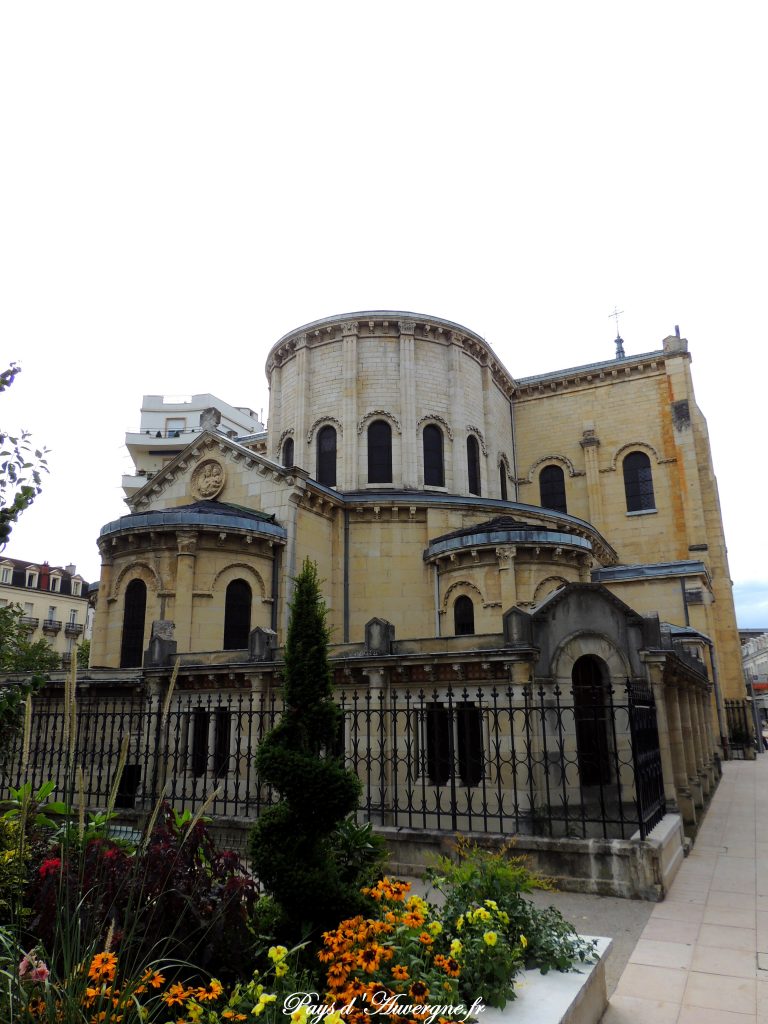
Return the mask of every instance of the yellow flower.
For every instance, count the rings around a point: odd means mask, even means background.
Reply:
[[[324,1018],[326,1023],[327,1024],[342,1024],[342,1019],[341,1015],[339,1011],[335,1011]]]
[[[187,1016],[196,1024],[200,1021],[203,1013],[203,1007],[193,1002],[188,1002],[186,1008]]]
[[[253,1007],[252,1012],[253,1015],[258,1016],[265,1010],[265,1004],[260,1002]]]
[[[259,996],[259,1003],[265,1005],[276,1001],[276,995],[274,994],[261,992]]]
[[[483,938],[485,943],[489,946],[495,946],[497,942],[497,932],[489,931],[484,934]]]
[[[528,941],[525,935],[521,934],[520,937],[520,944],[524,950],[528,945]]]
[[[291,1017],[293,1024],[306,1024],[308,1013],[307,1006],[301,1006],[300,1008],[292,1012]]]
[[[434,936],[439,935],[442,931],[442,924],[438,921],[433,921],[428,925],[428,929],[430,933]]]
[[[461,931],[463,927],[464,923],[464,916],[460,915],[456,922],[456,927],[457,931]]]
[[[270,947],[268,954],[269,957],[273,962],[278,963],[284,959],[288,952],[287,947],[280,945]]]
[[[288,971],[288,964],[283,961],[278,961],[275,965],[275,974],[277,977],[281,977],[285,975]]]
[[[474,912],[473,916],[473,920],[476,921],[480,920],[484,921],[488,921],[490,918],[490,914],[486,909],[482,907],[478,907]]]
[[[453,956],[458,956],[462,952],[463,948],[461,941],[458,939],[453,939],[450,946],[450,951]]]
[[[490,908],[496,911],[498,910],[498,905],[495,901],[491,899],[487,899],[485,902],[485,906]]]

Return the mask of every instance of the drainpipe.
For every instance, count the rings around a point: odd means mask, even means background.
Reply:
[[[509,398],[511,432],[512,436],[512,466],[515,501],[519,501],[517,477],[518,479],[516,453],[516,437],[513,398]]]
[[[433,565],[434,571],[434,593],[435,615],[435,636],[440,638],[441,632],[439,597],[439,573],[437,563]]]

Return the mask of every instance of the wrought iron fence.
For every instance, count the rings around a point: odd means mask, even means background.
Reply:
[[[729,749],[729,754],[732,759],[745,759],[747,750],[754,747],[751,709],[747,700],[730,699],[724,701],[728,729]]]
[[[646,836],[665,812],[655,708],[651,691],[629,682],[621,693],[599,685],[566,692],[555,686],[406,689],[340,691],[338,698],[343,723],[333,755],[340,756],[362,781],[360,816],[375,823],[417,829],[603,838]],[[13,761],[16,780],[30,779],[35,786],[54,778],[59,795],[76,801],[71,767],[82,766],[85,803],[103,808],[117,780],[116,807],[149,809],[161,795],[178,808],[197,809],[210,798],[209,813],[216,818],[254,818],[278,797],[258,779],[255,761],[259,743],[280,718],[280,703],[274,697],[248,691],[229,694],[176,693],[167,708],[161,697],[80,699],[71,739],[66,735],[63,701],[36,697],[26,766],[19,737]],[[118,780],[118,763],[123,747],[125,766]]]

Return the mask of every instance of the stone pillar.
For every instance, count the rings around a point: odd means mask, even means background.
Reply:
[[[95,666],[107,666],[110,633],[115,631],[115,624],[110,622],[109,605],[109,598],[111,594],[113,574],[113,563],[110,555],[103,550],[101,550],[102,562],[94,625],[91,643],[90,665]],[[119,663],[119,641],[114,649],[114,656],[115,665],[110,667],[116,667]],[[118,614],[117,606],[113,603],[114,613]]]
[[[698,771],[695,736],[688,685],[681,685],[678,692],[683,744],[686,768],[689,782],[689,787],[696,807],[703,807],[703,793]]]
[[[177,630],[177,649],[179,653],[189,652],[192,647],[192,618],[197,539],[198,535],[193,531],[177,531],[176,593],[174,607],[174,619]]]
[[[700,687],[696,685],[690,688],[689,693],[690,706],[698,777],[701,785],[703,798],[706,799],[709,792],[709,780],[706,763],[706,743],[700,711]]]
[[[468,494],[468,484],[466,454],[467,422],[464,401],[464,392],[462,379],[463,337],[454,331],[451,335],[451,345],[449,351],[449,402],[452,413],[454,440],[452,447],[452,485],[448,485],[455,493]]]
[[[415,332],[415,320],[403,320],[399,322],[400,338],[400,407],[402,423],[401,450],[401,475],[403,489],[417,489],[419,485],[419,458],[417,448],[416,425],[417,421],[416,410],[416,371],[414,330]]]
[[[599,530],[603,529],[603,520],[602,497],[599,470],[598,451],[600,442],[596,435],[592,423],[587,423],[584,428],[580,444],[584,452],[590,520]]]
[[[337,453],[341,454],[341,465],[337,467],[337,479],[339,488],[346,490],[358,490],[358,435],[357,431],[358,409],[357,393],[358,385],[357,361],[358,322],[350,321],[342,324],[342,359],[343,387],[341,407],[342,413],[342,437],[337,438]]]
[[[708,726],[708,720],[707,708],[709,687],[702,686],[696,690],[696,708],[698,717],[702,748],[702,753],[706,784],[706,790],[707,794],[711,793],[714,783],[713,749],[711,732]]]
[[[496,547],[495,553],[498,561],[501,600],[502,608],[507,609],[514,607],[517,603],[516,571],[515,566],[516,550],[515,546]]]
[[[665,696],[663,673],[667,655],[651,655],[647,654],[642,657],[646,665],[646,672],[653,692],[656,709],[656,714],[665,798],[668,812],[673,813],[678,810],[673,761],[671,748],[670,727]]]
[[[301,334],[296,339],[295,357],[296,375],[295,387],[296,401],[294,423],[294,464],[308,471],[314,476],[315,468],[311,467],[306,435],[307,431],[307,412],[309,381],[310,377],[309,366],[310,351],[308,347],[306,334]],[[277,461],[282,461],[280,452]]]
[[[670,746],[678,807],[685,823],[696,824],[696,815],[693,798],[690,790],[684,750],[679,701],[676,684],[668,683],[664,687],[664,692],[667,720],[669,728]]]

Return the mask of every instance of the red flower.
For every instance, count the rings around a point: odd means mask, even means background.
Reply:
[[[42,863],[39,869],[39,874],[42,879],[49,875],[59,873],[61,866],[61,858],[50,858]]]

